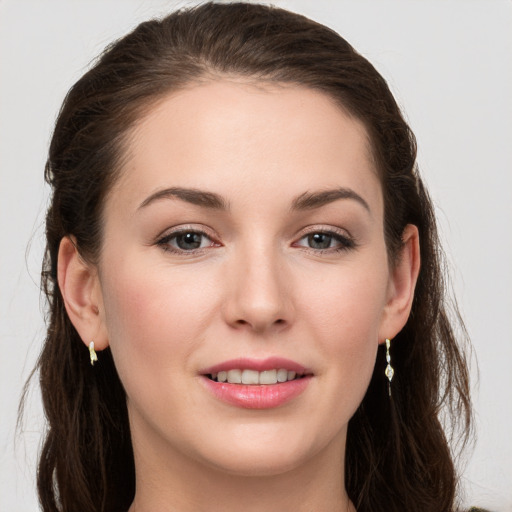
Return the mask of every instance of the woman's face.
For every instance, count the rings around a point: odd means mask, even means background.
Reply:
[[[383,198],[363,124],[347,115],[323,94],[297,86],[245,84],[226,80],[197,85],[169,96],[148,112],[131,134],[128,156],[120,178],[105,201],[104,240],[99,266],[99,307],[103,332],[110,345],[122,383],[126,390],[135,454],[151,461],[187,461],[234,473],[249,475],[276,474],[306,463],[313,464],[334,452],[337,465],[343,456],[347,424],[363,398],[373,371],[378,343],[400,330],[391,307],[397,287],[388,262],[383,231]]]

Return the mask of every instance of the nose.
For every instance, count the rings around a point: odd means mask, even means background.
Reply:
[[[224,307],[226,320],[229,325],[238,329],[246,329],[256,333],[266,333],[270,331],[280,330],[291,324],[294,310],[292,301],[291,286],[284,263],[276,251],[271,248],[255,251],[253,246],[252,250],[238,255],[231,263],[228,291]]]

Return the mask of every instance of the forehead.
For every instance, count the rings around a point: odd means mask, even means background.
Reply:
[[[285,84],[257,84],[238,81],[217,80],[193,85],[169,95],[155,105],[142,117],[129,134],[125,161],[118,184],[114,188],[113,195],[121,191],[128,201],[137,202],[143,195],[165,186],[179,186],[206,189],[222,194],[231,192],[240,194],[240,186],[269,195],[271,191],[289,192],[296,195],[307,190],[348,185],[369,196],[369,201],[379,201],[380,187],[373,162],[367,133],[362,123],[347,113],[328,95],[300,86]]]

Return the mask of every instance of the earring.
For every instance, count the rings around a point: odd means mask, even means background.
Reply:
[[[98,361],[98,358],[96,352],[94,348],[94,343],[92,340],[89,345],[90,358],[90,362],[92,366],[94,366],[94,362]]]
[[[386,357],[387,365],[385,370],[385,374],[388,379],[388,391],[390,397],[391,395],[391,382],[393,378],[394,374],[394,370],[391,365],[390,346],[390,339],[386,339],[385,341],[386,345]]]

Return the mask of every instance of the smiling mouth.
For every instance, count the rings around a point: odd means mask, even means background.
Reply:
[[[213,381],[223,383],[250,385],[270,385],[277,384],[300,379],[306,376],[297,372],[281,368],[261,371],[246,369],[233,369],[226,371],[221,371],[214,373],[207,374],[206,376]]]

